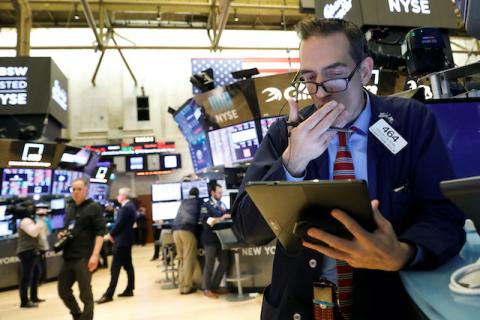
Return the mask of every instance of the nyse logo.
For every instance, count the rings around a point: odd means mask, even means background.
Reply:
[[[324,7],[323,14],[324,12],[324,18],[336,18],[343,19],[350,10],[351,10],[352,6],[352,0],[337,0],[332,4],[326,4]]]
[[[43,156],[44,146],[43,144],[30,143],[26,143],[23,150],[22,156],[22,160],[25,161],[37,162],[41,161]]]
[[[395,13],[406,13],[423,14],[427,15],[431,13],[429,6],[429,0],[388,0],[390,12]]]
[[[297,93],[297,92],[294,87],[291,87],[291,86],[286,89],[283,92],[279,89],[274,87],[270,87],[266,88],[262,91],[262,94],[266,94],[267,98],[265,99],[265,103],[268,103],[282,100],[282,98],[287,99],[307,100],[311,97],[307,94]]]

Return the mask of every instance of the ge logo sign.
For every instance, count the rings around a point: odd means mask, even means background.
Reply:
[[[95,178],[98,179],[105,179],[108,171],[108,167],[99,167],[97,171],[96,176]]]
[[[38,162],[42,160],[43,153],[44,149],[44,145],[42,144],[30,143],[26,143],[23,150],[22,156],[22,160],[25,161]]]

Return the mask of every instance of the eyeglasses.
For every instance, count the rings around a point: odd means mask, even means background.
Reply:
[[[350,81],[353,77],[361,62],[359,62],[348,76],[344,78],[338,78],[326,80],[320,83],[313,81],[306,81],[298,80],[292,82],[292,87],[293,85],[298,93],[307,94],[313,95],[317,93],[319,87],[322,87],[323,90],[328,93],[336,93],[341,92],[346,90]],[[298,78],[298,72],[297,75],[294,79]]]

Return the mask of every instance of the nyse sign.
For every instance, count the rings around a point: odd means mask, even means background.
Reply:
[[[28,85],[27,81],[28,67],[24,66],[18,67],[0,67],[0,106],[8,106],[27,105],[27,91]]]
[[[388,0],[390,12],[395,13],[405,13],[424,14],[428,15],[432,12],[430,12],[429,0]]]

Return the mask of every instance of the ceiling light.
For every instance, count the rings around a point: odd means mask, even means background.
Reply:
[[[80,18],[79,13],[78,15],[78,10],[77,6],[79,5],[75,4],[74,9],[74,20],[79,20]]]
[[[234,9],[234,21],[237,22],[239,21],[239,18],[237,14],[237,9]]]

